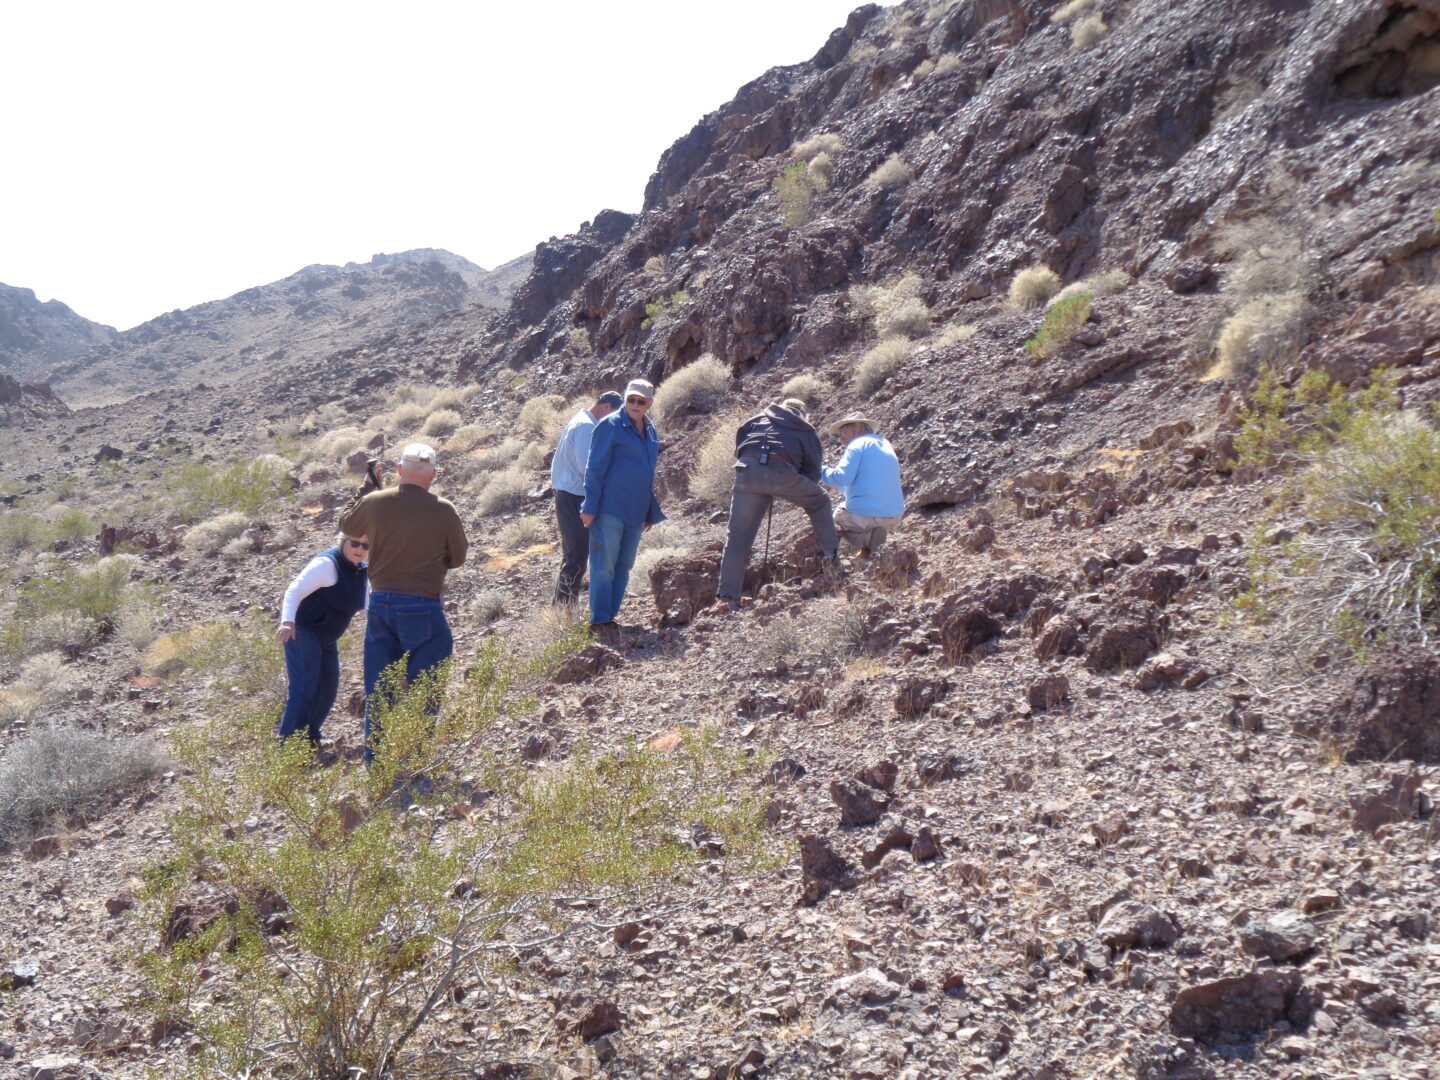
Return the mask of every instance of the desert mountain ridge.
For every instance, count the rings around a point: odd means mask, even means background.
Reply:
[[[765,838],[757,859],[703,787],[668,789],[656,845],[679,870],[614,891],[579,881],[521,897],[448,976],[426,964],[443,953],[382,947],[368,973],[427,972],[434,981],[395,995],[393,1016],[428,1010],[395,1078],[1434,1080],[1440,1042],[1440,0],[910,0],[864,5],[806,61],[760,74],[660,159],[638,214],[602,210],[573,235],[545,240],[498,308],[447,298],[461,293],[462,270],[409,263],[304,272],[156,329],[155,369],[138,342],[115,353],[127,400],[62,410],[32,402],[23,425],[0,429],[0,979],[15,1021],[0,1060],[54,1078],[136,1079],[213,1062],[212,1075],[306,1073],[268,1009],[244,1010],[241,960],[257,955],[292,965],[281,986],[296,1001],[311,961],[304,902],[217,875],[179,871],[191,837],[174,824],[204,791],[244,782],[262,757],[284,682],[273,627],[284,586],[313,553],[328,547],[366,456],[419,437],[440,451],[439,490],[462,515],[472,556],[446,580],[461,678],[513,660],[516,684],[480,740],[437,769],[432,789],[386,792],[409,834],[527,848],[534,878],[573,859],[583,830],[528,832],[530,784],[590,777],[579,804],[603,806],[626,760],[646,747],[658,775],[716,747],[724,802]],[[780,397],[801,397],[822,432],[841,415],[863,413],[901,459],[907,512],[876,556],[826,574],[804,515],[778,505],[739,612],[715,605],[737,422]],[[668,520],[647,532],[619,621],[603,641],[575,632],[585,616],[548,603],[559,558],[546,462],[561,425],[596,392],[641,374],[659,383],[657,493]],[[359,626],[342,639],[342,685],[319,766],[294,784],[363,801]],[[135,950],[222,940],[228,911],[244,912],[250,949],[208,951],[176,1008],[156,1002]],[[216,826],[217,841],[261,859],[297,836],[286,798],[247,798]],[[419,910],[489,902],[485,870],[441,877]],[[356,850],[338,811],[313,865],[344,866]],[[225,1073],[205,1024],[221,1016],[247,1047]],[[372,927],[382,946],[409,910]],[[147,888],[165,878],[177,890],[164,905]]]

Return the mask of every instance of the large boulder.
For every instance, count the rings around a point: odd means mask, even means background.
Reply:
[[[1350,760],[1389,760],[1405,758],[1423,762],[1440,762],[1440,658],[1430,649],[1416,646],[1401,646],[1377,653],[1356,674],[1336,707],[1327,708],[1329,725],[1345,747]]]

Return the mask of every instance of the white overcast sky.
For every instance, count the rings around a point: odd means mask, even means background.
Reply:
[[[372,253],[443,247],[489,268],[532,249],[537,242],[573,231],[602,208],[639,210],[645,184],[664,149],[765,68],[807,60],[861,0],[719,0],[707,4],[652,0],[526,2],[253,0],[243,3],[16,0],[6,5],[0,36],[0,98],[5,104],[0,171],[0,282],[63,301],[82,316],[124,329],[156,316],[284,277],[309,264],[368,260]]]

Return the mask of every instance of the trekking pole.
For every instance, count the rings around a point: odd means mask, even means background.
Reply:
[[[767,520],[764,565],[763,581],[762,584],[768,584],[770,580],[770,548],[771,522],[773,518],[773,511],[774,503],[773,498],[767,511]]]

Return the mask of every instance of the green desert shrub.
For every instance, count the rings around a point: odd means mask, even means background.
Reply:
[[[908,339],[901,337],[884,338],[864,354],[856,370],[855,383],[857,392],[867,396],[879,390],[900,366],[912,353],[914,346]]]
[[[1057,302],[1049,307],[1035,335],[1026,342],[1026,348],[1033,359],[1042,360],[1051,356],[1070,340],[1089,319],[1091,312],[1091,295],[1080,292]]]
[[[689,293],[684,290],[678,290],[670,294],[660,296],[645,305],[646,316],[641,325],[642,329],[649,329],[669,316],[673,309],[688,302],[690,298]]]
[[[222,466],[194,463],[181,466],[166,475],[176,513],[185,521],[194,522],[220,511],[233,511],[248,515],[255,515],[267,509],[290,489],[291,463],[274,455],[264,455],[253,460]]]
[[[652,412],[654,421],[658,424],[666,423],[687,412],[710,412],[720,405],[728,393],[730,378],[729,368],[712,354],[708,353],[670,375],[657,389]]]
[[[762,823],[767,794],[758,779],[768,762],[729,749],[709,729],[686,730],[670,753],[631,746],[604,756],[577,746],[566,762],[532,770],[490,764],[471,777],[453,763],[485,760],[482,740],[517,699],[507,691],[519,675],[497,638],[469,666],[468,678],[448,680],[443,669],[402,690],[390,674],[378,718],[384,732],[369,770],[317,769],[303,739],[280,745],[267,735],[268,717],[247,726],[255,735],[217,767],[210,725],[197,726],[176,742],[185,767],[184,808],[170,820],[175,844],[146,869],[142,908],[154,931],[140,965],[146,988],[141,1006],[158,1019],[194,1030],[202,1048],[197,1065],[218,1075],[249,1073],[330,1078],[431,1075],[432,1047],[420,1034],[460,980],[488,985],[507,977],[502,936],[511,925],[539,918],[554,933],[617,911],[632,892],[684,873],[705,857],[739,865],[763,863],[768,853]],[[188,937],[165,933],[177,905],[198,900],[197,881],[231,913]],[[475,1074],[489,1046],[445,1053],[446,1074]],[[262,909],[267,897],[284,897],[283,926],[265,925]],[[213,1008],[202,986],[226,987],[226,1008]],[[483,791],[484,813],[457,811]],[[594,897],[584,910],[564,899]],[[260,828],[245,824],[262,806]]]
[[[805,160],[797,161],[785,168],[772,184],[782,209],[782,218],[786,225],[794,226],[805,223],[811,215],[813,200],[816,194],[828,189],[829,158],[827,156],[825,170],[812,170]]]
[[[168,760],[161,748],[149,738],[108,738],[98,733],[63,727],[41,729],[14,743],[0,761],[0,844],[13,845],[45,832],[57,823],[75,815],[90,815],[109,807],[119,796],[154,779],[168,767]]]
[[[1058,274],[1047,266],[1037,264],[1019,271],[1013,279],[1008,292],[1008,308],[1014,312],[1023,312],[1042,306],[1061,290],[1061,282]]]
[[[65,564],[56,565],[22,583],[16,591],[14,617],[6,627],[3,640],[6,649],[19,655],[87,643],[108,632],[127,596],[144,594],[147,587],[130,579],[141,562],[136,556],[118,553],[80,566]]]
[[[52,535],[50,525],[42,515],[11,509],[0,515],[0,552],[12,554],[42,550],[50,546]]]

